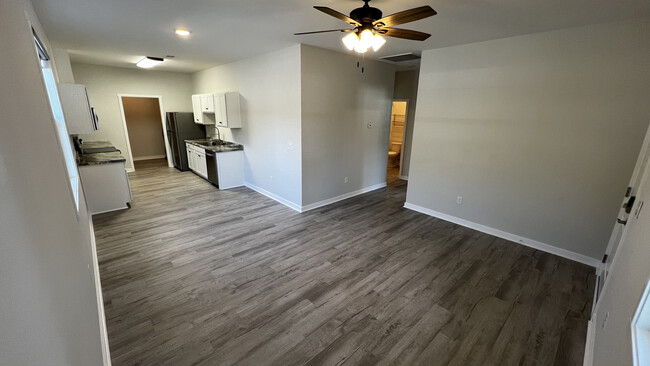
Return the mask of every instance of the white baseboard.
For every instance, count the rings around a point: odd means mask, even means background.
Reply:
[[[408,176],[404,175],[400,175],[399,178],[399,179],[408,181]]]
[[[314,203],[308,205],[302,206],[302,212],[305,212],[311,210],[334,203],[343,200],[365,193],[381,188],[386,187],[386,183],[384,182],[382,183],[367,187],[351,192],[341,195],[324,200]]]
[[[304,212],[324,206],[349,198],[387,186],[385,182],[368,187],[324,200],[311,204],[303,206],[298,205],[293,202],[287,200],[264,189],[254,185],[249,182],[244,182],[245,186],[280,203],[298,212]]]
[[[95,284],[96,295],[100,336],[100,344],[102,352],[103,366],[111,366],[111,361],[109,344],[107,330],[104,305],[102,289],[99,271],[98,256],[97,257],[96,240],[94,230],[93,220],[89,217],[90,240],[92,261],[92,274]]]
[[[551,245],[510,233],[476,223],[426,208],[406,202],[403,206],[406,208],[469,228],[511,241],[536,249],[556,255],[597,268],[600,261],[594,258],[590,257]]]
[[[280,203],[298,212],[302,212],[301,206],[294,203],[285,199],[266,190],[256,186],[248,182],[245,182],[244,185],[249,188]]]
[[[588,323],[587,336],[585,344],[585,350],[583,362],[583,366],[592,366],[593,364],[594,340],[595,342],[595,329],[594,320],[590,320]]]
[[[148,160],[159,159],[164,158],[167,156],[165,155],[155,155],[153,156],[147,156],[137,157],[133,157],[133,161],[137,161]]]

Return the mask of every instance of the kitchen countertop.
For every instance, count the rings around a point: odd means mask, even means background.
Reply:
[[[201,148],[219,153],[220,152],[239,151],[244,149],[243,145],[223,140],[220,140],[226,144],[212,145],[204,145],[204,143],[208,143],[213,142],[218,140],[215,139],[213,140],[209,139],[196,139],[194,140],[185,140],[185,142]]]
[[[114,163],[125,162],[126,160],[119,150],[111,152],[89,153],[83,153],[85,148],[86,149],[109,148],[114,146],[108,141],[85,141],[80,147],[82,153],[77,155],[78,166],[84,166]]]

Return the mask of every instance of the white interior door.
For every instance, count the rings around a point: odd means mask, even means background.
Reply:
[[[625,226],[628,220],[633,205],[639,192],[638,190],[646,168],[650,155],[650,126],[646,134],[630,183],[624,197],[620,210],[604,256],[603,261],[597,270],[597,283],[595,296],[593,304],[593,310],[595,308],[610,271],[611,266],[614,260],[625,230]]]

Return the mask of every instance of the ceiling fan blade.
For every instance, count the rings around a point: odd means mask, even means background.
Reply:
[[[388,36],[398,38],[420,41],[424,41],[431,36],[430,34],[412,30],[393,28],[381,28],[378,33]]]
[[[356,26],[360,26],[361,24],[360,23],[345,15],[339,12],[327,7],[319,6],[314,6],[314,8],[318,10],[336,18],[345,22]]]
[[[411,9],[396,13],[385,17],[378,20],[373,23],[373,25],[383,27],[387,27],[406,23],[411,22],[432,16],[437,14],[437,12],[429,6],[422,6],[420,7]]]
[[[353,29],[336,29],[332,30],[326,30],[316,31],[306,32],[294,33],[294,35],[304,35],[321,33],[334,32],[349,32],[355,30]]]

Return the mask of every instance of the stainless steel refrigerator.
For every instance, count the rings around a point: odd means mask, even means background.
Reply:
[[[205,126],[194,123],[193,114],[185,112],[166,112],[166,118],[167,132],[169,140],[171,153],[173,159],[173,163],[176,168],[182,171],[188,170],[187,154],[186,149],[185,140],[200,139],[205,139],[206,135]]]

